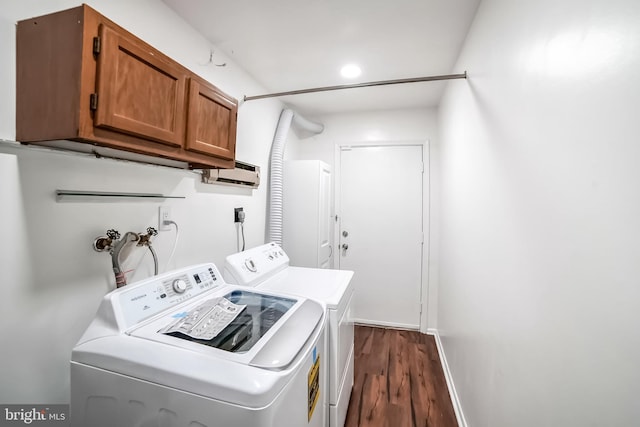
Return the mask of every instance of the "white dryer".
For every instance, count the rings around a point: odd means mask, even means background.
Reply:
[[[224,276],[227,282],[271,291],[303,296],[320,302],[325,306],[328,320],[328,329],[326,346],[329,369],[325,371],[329,392],[327,405],[329,426],[334,427],[343,427],[346,417],[354,376],[354,327],[351,316],[353,288],[351,280],[353,271],[295,267],[289,266],[289,257],[277,244],[272,242],[226,257]]]
[[[167,273],[116,290],[105,296],[92,323],[73,350],[71,364],[71,427],[226,427],[230,426],[277,427],[324,426],[326,414],[319,400],[325,386],[321,373],[324,368],[325,312],[321,304],[307,298],[226,284],[214,264],[202,264]]]

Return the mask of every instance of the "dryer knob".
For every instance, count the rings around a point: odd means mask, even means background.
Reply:
[[[175,292],[179,294],[183,293],[186,291],[187,287],[187,283],[182,279],[175,279],[177,280],[173,281],[172,286]]]
[[[257,267],[253,260],[249,258],[245,260],[245,267],[251,272],[256,273],[257,271]]]

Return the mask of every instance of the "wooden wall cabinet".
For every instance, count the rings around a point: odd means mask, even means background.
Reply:
[[[19,22],[17,26],[17,69],[16,138],[19,142],[75,149],[79,145],[68,145],[69,140],[112,149],[186,163],[195,168],[234,168],[237,110],[236,100],[87,6],[83,6]]]

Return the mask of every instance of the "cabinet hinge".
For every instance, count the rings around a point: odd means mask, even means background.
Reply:
[[[92,93],[90,96],[90,109],[91,111],[95,111],[97,109],[98,103],[98,94],[96,93]]]
[[[99,55],[101,50],[101,41],[100,37],[94,37],[93,40],[93,54],[95,55]]]

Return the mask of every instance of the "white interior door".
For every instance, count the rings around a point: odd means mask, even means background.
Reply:
[[[332,218],[331,211],[331,170],[329,165],[320,162],[319,173],[319,208],[318,241],[319,245],[318,252],[318,266],[321,268],[331,268],[331,259],[333,250],[331,246],[331,240],[332,233],[331,222]]]
[[[340,147],[340,239],[339,258],[340,268],[355,271],[353,279],[355,290],[353,307],[354,322],[419,329],[421,304],[423,229],[423,147],[419,145],[388,145],[384,146],[362,146]]]
[[[288,160],[284,165],[283,206],[283,237],[282,242],[283,248],[288,255],[292,266],[316,268],[332,268],[333,245],[332,208],[331,204],[332,176],[331,166],[318,160]]]

